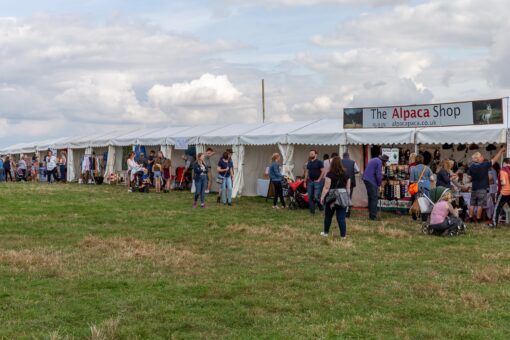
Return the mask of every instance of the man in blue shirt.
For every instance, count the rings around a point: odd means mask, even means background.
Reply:
[[[315,211],[316,204],[320,204],[320,197],[322,184],[321,182],[324,176],[324,166],[322,161],[317,158],[317,150],[312,149],[309,154],[309,160],[306,167],[305,178],[304,182],[307,189],[309,201],[309,209],[311,214],[314,215]]]
[[[381,155],[374,158],[369,161],[363,175],[363,180],[365,184],[367,192],[368,200],[368,204],[369,216],[370,220],[377,220],[377,212],[378,194],[379,188],[382,183],[382,170],[389,158],[387,155]]]

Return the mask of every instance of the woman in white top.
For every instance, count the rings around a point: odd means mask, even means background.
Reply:
[[[127,163],[129,179],[128,186],[128,191],[131,191],[131,182],[134,180],[135,174],[143,169],[143,167],[137,163],[134,159],[136,155],[135,151],[131,151],[128,156]]]
[[[46,158],[45,157],[46,164],[47,180],[50,185],[52,182],[52,178],[53,176],[53,180],[57,180],[57,168],[56,170],[57,165],[57,161],[55,156],[53,155],[51,150],[48,150],[48,152]]]

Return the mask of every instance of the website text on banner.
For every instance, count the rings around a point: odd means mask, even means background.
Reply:
[[[354,108],[348,108],[344,109],[344,128],[380,128],[403,127],[425,127],[448,126],[499,124],[503,124],[503,100],[501,99],[467,102],[447,103],[424,105],[396,106],[384,107]]]

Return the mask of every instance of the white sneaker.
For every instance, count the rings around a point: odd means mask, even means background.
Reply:
[[[320,236],[327,237],[328,237],[328,234],[323,232],[322,233],[321,231]]]
[[[208,194],[211,192],[208,190],[206,190],[205,193]]]
[[[277,206],[273,206],[273,209],[281,209]]]

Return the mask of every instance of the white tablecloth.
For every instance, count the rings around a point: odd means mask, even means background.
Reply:
[[[257,182],[257,195],[261,196],[266,197],[268,192],[270,181],[267,179],[258,179]]]

